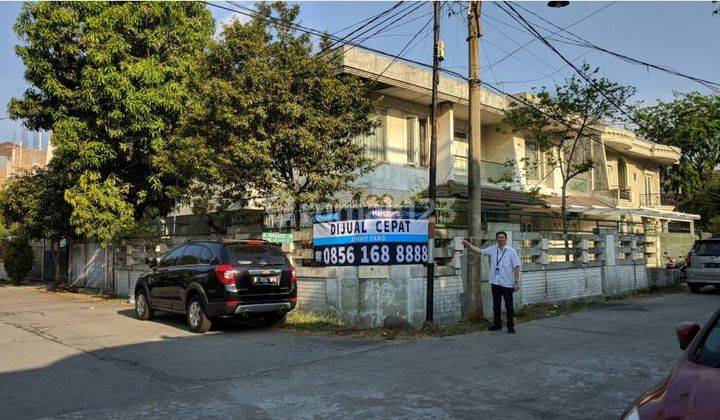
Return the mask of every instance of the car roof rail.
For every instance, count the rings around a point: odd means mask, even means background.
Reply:
[[[275,245],[280,246],[281,244],[274,242],[268,241],[264,239],[255,239],[250,238],[246,239],[226,239],[221,242],[224,244],[237,244],[252,243],[256,244]]]
[[[190,243],[205,242],[212,242],[212,240],[205,238],[187,238],[181,243],[184,244]]]

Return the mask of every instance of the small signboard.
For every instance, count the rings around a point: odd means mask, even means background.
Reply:
[[[355,209],[347,211],[320,214],[313,216],[313,248],[315,262],[322,266],[406,265],[411,264],[425,264],[428,259],[428,224],[427,213],[404,209],[399,210],[380,208],[376,209]]]
[[[293,234],[291,233],[267,232],[263,232],[261,238],[266,241],[276,243],[288,243],[288,244],[293,242]]]

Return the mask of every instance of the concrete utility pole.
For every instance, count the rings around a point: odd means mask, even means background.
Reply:
[[[481,218],[481,118],[479,46],[481,34],[481,1],[470,1],[468,5],[468,36],[469,60],[469,114],[468,133],[469,137],[468,156],[468,237],[479,239],[482,233]],[[467,297],[466,314],[469,319],[480,319],[482,315],[481,283],[480,262],[481,256],[468,252],[467,291]]]
[[[437,98],[439,78],[440,50],[440,1],[433,2],[434,20],[433,30],[434,34],[432,85],[431,126],[430,153],[429,184],[429,215],[430,235],[428,245],[427,278],[426,295],[426,323],[433,323],[434,297],[434,234],[436,198],[437,133],[438,115],[437,116],[438,107]]]

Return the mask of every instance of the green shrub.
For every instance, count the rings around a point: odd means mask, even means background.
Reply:
[[[15,284],[19,284],[27,275],[32,268],[34,260],[34,252],[27,238],[20,236],[13,236],[4,240],[5,256],[5,270],[8,276]]]

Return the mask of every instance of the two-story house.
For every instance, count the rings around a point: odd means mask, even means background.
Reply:
[[[378,161],[377,169],[355,182],[363,192],[352,199],[365,205],[397,206],[408,203],[428,186],[431,86],[432,73],[428,70],[408,65],[361,49],[344,47],[341,71],[359,76],[376,86],[374,94],[380,97],[379,124],[374,134],[360,139],[367,153]],[[643,140],[628,130],[607,126],[596,128],[584,149],[596,163],[592,170],[575,178],[568,186],[568,210],[576,214],[616,221],[634,222],[639,226],[655,225],[661,230],[673,223],[684,224],[689,232],[698,216],[674,211],[674,206],[661,200],[659,166],[679,163],[680,149]],[[537,143],[502,125],[504,111],[511,105],[508,97],[481,90],[482,153],[482,198],[484,208],[522,208],[534,211],[559,212],[562,177],[548,164],[547,151],[542,151]],[[441,75],[438,92],[437,171],[438,199],[466,197],[468,142],[468,88],[466,82]],[[523,166],[525,161],[536,161],[537,165]],[[530,190],[536,190],[540,198],[527,194]]]

